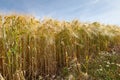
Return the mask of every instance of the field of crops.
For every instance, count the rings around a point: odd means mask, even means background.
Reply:
[[[120,26],[111,25],[107,25],[101,24],[97,22],[91,23],[82,23],[77,20],[69,21],[71,22],[63,21],[59,21],[54,19],[50,19],[38,20],[35,18],[30,16],[13,14],[11,15],[0,15],[0,80],[120,80]]]

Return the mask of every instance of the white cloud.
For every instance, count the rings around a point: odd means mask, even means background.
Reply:
[[[92,0],[91,3],[91,4],[95,4],[99,2],[99,0]]]

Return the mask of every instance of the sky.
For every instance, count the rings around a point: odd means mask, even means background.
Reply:
[[[82,22],[95,22],[95,21],[107,24],[111,24],[120,25],[120,0],[0,0],[0,13],[4,13],[8,14],[13,12],[25,14],[29,14],[35,16],[35,17],[40,19],[46,17],[52,18],[60,20],[65,20],[70,21],[74,19],[77,19],[81,21]]]

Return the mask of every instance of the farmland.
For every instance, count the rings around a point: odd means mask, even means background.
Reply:
[[[97,22],[89,23],[84,23],[80,22],[77,20],[69,21],[71,22],[65,21],[61,21],[53,19],[47,19],[39,20],[34,17],[23,15],[12,14],[10,15],[0,15],[0,71],[2,80],[120,80],[120,27],[115,25],[109,25],[101,24]]]

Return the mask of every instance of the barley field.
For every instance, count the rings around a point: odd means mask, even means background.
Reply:
[[[77,20],[69,21],[61,21],[53,19],[47,19],[39,20],[34,17],[25,15],[9,14],[11,15],[0,15],[0,80],[120,80],[120,26],[112,25],[108,25],[97,23],[99,22],[87,23],[81,22]]]

